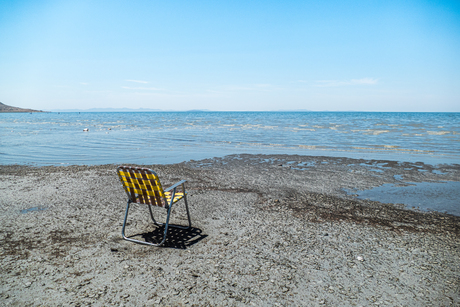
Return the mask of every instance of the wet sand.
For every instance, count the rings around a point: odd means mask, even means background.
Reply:
[[[159,305],[172,306],[358,306],[362,305],[447,306],[460,304],[460,217],[441,213],[406,210],[403,206],[358,199],[343,190],[362,190],[388,183],[401,184],[400,175],[408,182],[460,181],[460,165],[443,165],[435,167],[419,163],[403,163],[323,157],[244,155],[226,157],[171,165],[146,165],[158,172],[164,187],[186,178],[193,228],[188,231],[171,230],[165,247],[158,248],[132,243],[121,239],[121,230],[127,198],[119,182],[115,165],[55,167],[0,166],[0,229],[1,273],[0,300],[4,306],[155,306]],[[133,205],[126,233],[142,240],[157,240],[161,231],[150,222],[147,208]],[[186,223],[185,208],[179,203],[173,213],[173,223]],[[164,216],[162,209],[154,209],[157,215]]]

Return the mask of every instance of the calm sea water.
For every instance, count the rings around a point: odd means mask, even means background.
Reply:
[[[460,113],[384,113],[338,112],[150,112],[140,113],[132,112],[82,113],[28,113],[0,114],[0,164],[60,165],[125,163],[148,164],[174,163],[239,153],[275,153],[309,155],[338,156],[371,159],[382,159],[415,162],[419,161],[431,164],[460,163]]]

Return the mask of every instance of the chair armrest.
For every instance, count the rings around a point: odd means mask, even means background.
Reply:
[[[170,191],[170,190],[174,189],[180,185],[181,185],[186,182],[186,180],[182,180],[164,190],[166,192]]]

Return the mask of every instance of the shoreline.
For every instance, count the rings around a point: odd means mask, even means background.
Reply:
[[[44,167],[0,165],[2,188],[0,224],[1,232],[2,285],[0,296],[6,305],[78,305],[91,303],[96,306],[111,304],[200,306],[205,305],[239,306],[248,305],[367,305],[373,303],[414,306],[432,304],[447,305],[460,303],[458,292],[460,268],[460,217],[436,212],[422,212],[403,209],[401,205],[384,204],[347,195],[343,188],[362,189],[398,181],[393,175],[402,173],[405,179],[415,182],[459,179],[460,165],[443,165],[434,167],[427,164],[342,158],[287,155],[231,155],[225,157],[165,165],[150,165],[159,175],[164,187],[181,179],[186,179],[193,229],[188,233],[172,233],[163,249],[135,244],[121,239],[121,228],[126,202],[126,196],[116,176],[116,165]],[[155,238],[158,231],[147,219],[146,208],[137,205],[127,228],[128,234],[140,233],[145,238]],[[172,216],[174,223],[183,223],[183,207],[179,204]]]
[[[406,153],[395,153],[389,154],[388,151],[367,151],[357,152],[348,151],[320,149],[311,149],[307,152],[299,150],[299,148],[281,148],[283,149],[269,148],[268,146],[260,149],[249,148],[240,149],[234,148],[233,150],[225,149],[220,150],[218,149],[210,150],[211,154],[209,152],[203,155],[204,147],[199,152],[191,151],[182,157],[176,152],[168,152],[172,157],[157,156],[147,157],[148,156],[137,157],[133,157],[134,164],[143,165],[149,165],[153,161],[157,161],[155,165],[170,165],[183,163],[187,163],[191,161],[211,160],[217,158],[224,158],[228,156],[239,155],[245,155],[262,156],[266,155],[273,156],[281,156],[306,157],[332,159],[346,159],[360,161],[382,161],[393,164],[401,163],[420,164],[430,165],[434,168],[440,167],[448,165],[453,166],[459,166],[460,162],[459,158],[441,154],[432,156],[414,153],[410,154]],[[54,157],[49,157],[49,161],[39,163],[30,161],[16,162],[11,161],[8,163],[0,164],[0,166],[14,166],[12,165],[35,167],[58,167],[81,166],[116,165],[124,164],[110,161],[110,159],[102,159],[93,163],[85,163],[86,158],[72,163],[64,162],[52,162]]]
[[[391,201],[391,199],[397,199],[398,195],[391,197],[384,197],[383,201],[379,198],[385,190],[393,192],[401,188],[405,188],[419,184],[429,184],[423,187],[428,189],[430,184],[440,184],[444,187],[455,184],[454,189],[460,181],[460,163],[447,163],[431,164],[423,162],[413,162],[383,159],[373,159],[346,157],[287,154],[263,154],[239,153],[237,154],[225,155],[202,159],[185,161],[177,163],[167,163],[153,164],[154,167],[161,166],[185,165],[196,168],[207,167],[222,168],[222,164],[232,163],[236,160],[243,161],[248,165],[266,167],[280,166],[297,171],[309,171],[320,168],[328,168],[326,164],[330,165],[334,168],[333,172],[343,172],[342,177],[348,172],[367,173],[368,184],[346,185],[338,186],[328,192],[336,196],[354,199],[368,199],[388,205],[395,205],[399,208],[416,211],[445,213],[460,216],[460,208],[451,212],[430,207],[416,206],[400,201]],[[22,167],[33,169],[42,169],[53,172],[62,168],[81,168],[116,167],[123,164],[90,164],[56,165],[14,164],[0,164],[0,168],[7,173]],[[363,193],[366,197],[360,197],[359,192],[368,192],[375,188],[383,187],[372,197],[368,197],[370,193]],[[413,193],[409,196],[414,198],[418,201],[426,202],[430,200],[419,197]],[[439,191],[436,196],[444,200],[442,193],[447,191]],[[143,167],[149,167],[145,164],[131,163],[128,165],[135,165]],[[458,192],[448,200],[452,203],[452,197],[460,196]],[[423,194],[423,190],[419,189],[419,193]]]

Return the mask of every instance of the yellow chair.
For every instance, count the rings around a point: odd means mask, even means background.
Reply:
[[[168,188],[164,190],[156,173],[152,169],[124,166],[119,166],[117,170],[119,178],[128,196],[127,206],[122,229],[122,235],[125,240],[147,245],[160,246],[165,242],[168,230],[168,226],[183,229],[191,229],[191,222],[187,200],[186,196],[185,185],[186,180],[180,181]],[[160,243],[156,244],[144,241],[136,240],[125,236],[125,228],[127,220],[129,208],[131,203],[144,204],[148,205],[150,215],[155,225],[161,226],[165,226],[163,239]],[[188,226],[173,225],[169,225],[169,222],[172,206],[181,199],[184,199],[188,218]],[[164,207],[167,211],[166,223],[159,223],[154,219],[151,206]],[[177,191],[179,186],[181,191]]]

